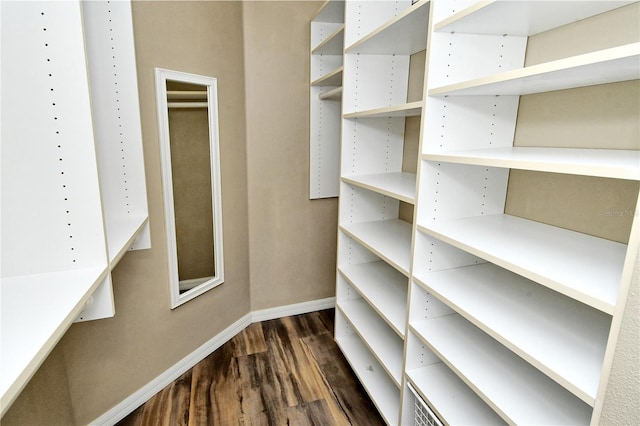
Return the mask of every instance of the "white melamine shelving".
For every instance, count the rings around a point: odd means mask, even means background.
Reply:
[[[338,195],[339,187],[340,124],[343,70],[344,20],[344,1],[331,0],[324,3],[311,21],[310,26],[310,133],[309,199],[334,197]]]
[[[0,389],[3,411],[11,404],[74,320],[85,307],[87,302],[100,283],[106,278],[108,270],[103,267],[2,278],[2,292],[0,322],[0,343],[2,359],[0,366]]]
[[[429,1],[422,0],[413,5],[402,12],[358,41],[345,48],[345,53],[352,54],[377,54],[408,55],[413,54],[426,48],[427,30],[426,22],[428,22],[429,8]]]
[[[415,200],[416,174],[411,173],[398,172],[394,173],[386,173],[370,175],[348,176],[343,176],[341,181],[357,186],[388,196],[392,197],[410,204],[414,204]]]
[[[0,367],[1,417],[6,411],[52,349],[73,322],[112,317],[115,311],[110,273],[128,248],[149,248],[146,193],[139,119],[139,108],[130,2],[62,2],[5,2],[1,3],[2,63],[12,65],[2,68],[2,209],[2,270]],[[107,62],[112,79],[107,82],[102,74]],[[113,83],[113,78],[123,85],[118,89]]]
[[[489,263],[417,275],[415,280],[474,324],[544,372],[588,404],[594,405],[611,320],[610,316],[564,297],[535,283]]]
[[[343,47],[344,43],[344,24],[339,27],[310,52],[313,55],[338,55],[342,54]]]
[[[400,392],[391,379],[362,342],[358,336],[354,335],[343,336],[337,335],[335,340],[353,369],[363,386],[371,397],[372,401],[388,424],[396,424],[400,405]]]
[[[359,223],[347,224],[341,226],[342,231],[350,236],[379,256],[393,267],[406,276],[409,276],[410,258],[411,226],[409,223],[396,219],[377,221]]]
[[[396,386],[400,387],[402,374],[403,342],[397,334],[392,330],[388,326],[368,304],[364,299],[356,299],[347,301],[338,301],[337,306],[342,312],[374,356],[383,367]]]
[[[384,261],[373,262],[343,266],[338,269],[340,273],[370,304],[400,337],[404,338],[406,315],[408,278],[392,268]]]
[[[565,148],[515,147],[447,152],[440,152],[424,154],[423,159],[427,161],[442,162],[529,170],[547,172],[635,180],[640,180],[640,151],[629,150],[589,149]]]
[[[341,86],[342,82],[343,66],[339,66],[339,67],[323,75],[317,79],[311,82],[311,86]]]
[[[508,215],[489,215],[436,222],[426,227],[419,225],[419,230],[539,283],[552,289],[609,314],[613,312],[617,297],[626,251],[626,245],[576,232]]]
[[[117,218],[106,221],[106,226],[111,230],[107,236],[108,250],[111,270],[115,267],[127,250],[130,250],[137,237],[148,223],[148,216],[139,216],[137,217]]]
[[[376,108],[368,110],[351,112],[344,114],[344,119],[365,118],[377,118],[400,117],[420,116],[422,109],[422,102],[420,101],[413,102],[385,107]]]
[[[478,1],[452,15],[445,18],[434,24],[434,31],[444,32],[520,36],[529,36],[568,24],[630,4],[632,1],[546,1],[526,0],[515,2],[490,0],[492,1]]]
[[[341,182],[340,187],[339,212],[337,298],[339,307],[344,307],[346,311],[337,313],[337,322],[342,316],[353,317],[352,325],[360,333],[375,357],[381,361],[393,377],[394,390],[381,390],[364,385],[389,425],[398,423],[404,386],[402,372],[411,262],[413,217],[411,213],[416,201],[417,179],[414,161],[418,160],[418,138],[414,117],[422,118],[423,110],[424,51],[427,47],[430,5],[428,1],[412,2],[408,0],[382,1],[348,1],[345,6],[344,51],[342,74]],[[368,320],[360,324],[354,307],[366,308]],[[371,344],[373,336],[395,342],[391,344]],[[390,365],[386,353],[389,349],[395,352]],[[336,338],[339,343],[342,338],[337,329]],[[357,301],[351,300],[356,291]],[[380,398],[386,398],[382,407]]]
[[[459,315],[454,314],[413,324],[414,332],[422,338],[429,348],[436,354],[508,422],[516,424],[585,424],[589,422],[591,411],[589,406],[559,386],[549,378],[469,323]]]
[[[424,401],[435,410],[435,414],[442,418],[447,419],[448,424],[457,425],[486,425],[491,426],[503,424],[503,420],[480,399],[475,393],[442,362],[438,362],[427,366],[408,370],[406,374],[409,382],[413,384],[414,389],[422,389],[421,396]]]
[[[404,380],[400,388],[400,424],[412,424],[414,399],[406,384],[411,384],[444,424],[508,423],[523,424],[598,424],[623,312],[640,238],[638,217],[626,206],[630,219],[599,225],[599,220],[574,226],[582,232],[557,227],[575,215],[577,221],[588,221],[588,215],[559,205],[549,196],[548,215],[539,214],[540,195],[535,180],[558,180],[558,189],[545,186],[544,191],[568,190],[561,185],[577,186],[576,195],[611,187],[611,203],[621,204],[640,179],[640,156],[636,141],[621,133],[615,141],[543,139],[558,125],[558,135],[572,136],[571,126],[588,125],[600,130],[609,128],[595,116],[596,105],[573,105],[565,123],[543,113],[536,115],[525,107],[550,92],[549,102],[575,102],[583,94],[610,87],[612,92],[640,77],[640,41],[624,15],[637,13],[637,5],[627,1],[461,1],[347,1],[344,11],[344,53],[342,63],[341,161],[337,299],[368,307],[374,325],[401,330],[400,318],[405,316]],[[416,177],[406,162],[405,132],[411,131],[407,117],[421,117]],[[417,86],[408,73],[425,48],[424,100],[410,92]],[[363,349],[354,350],[379,358],[378,348],[355,339]],[[612,96],[598,100],[604,113],[619,100]],[[349,325],[335,336],[340,343],[352,331]],[[587,214],[608,214],[606,205]],[[619,119],[630,129],[631,115]],[[529,140],[538,130],[545,137]],[[339,311],[337,323],[349,315]],[[620,27],[606,28],[614,20]],[[412,217],[406,204],[414,206]]]
[[[441,87],[429,89],[429,96],[463,96],[494,95],[523,95],[610,83],[638,79],[640,72],[640,42],[607,49],[509,71]]]

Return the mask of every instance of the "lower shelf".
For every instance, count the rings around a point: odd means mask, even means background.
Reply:
[[[336,341],[338,345],[360,381],[384,419],[389,424],[397,424],[399,415],[400,403],[400,391],[389,377],[382,367],[357,335],[351,335],[339,334],[338,328],[341,324],[338,315],[336,318]]]
[[[106,265],[101,267],[33,275],[2,278],[2,291],[0,325],[0,387],[2,414],[11,404],[83,308],[94,291],[106,277],[109,271]]]
[[[362,340],[370,349],[382,366],[392,379],[398,388],[401,386],[403,348],[403,342],[387,325],[368,304],[364,299],[354,299],[356,300],[338,301],[337,307],[344,315],[347,320],[351,323]]]
[[[422,341],[498,413],[508,422],[518,424],[589,424],[591,416],[592,408],[490,337],[457,314],[453,314],[412,324],[412,328]]]
[[[440,419],[448,424],[473,425],[499,425],[505,422],[492,410],[463,382],[443,363],[436,363],[427,366],[407,371],[407,378],[415,389]]]

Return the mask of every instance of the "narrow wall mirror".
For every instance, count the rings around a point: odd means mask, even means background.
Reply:
[[[171,305],[172,309],[224,282],[224,273],[218,121],[217,82],[215,78],[156,68],[156,97],[161,151],[162,173],[169,268]]]

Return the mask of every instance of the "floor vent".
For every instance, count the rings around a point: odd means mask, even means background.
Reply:
[[[443,424],[423,400],[417,392],[410,383],[407,383],[409,389],[414,396],[415,403],[414,406],[414,424],[417,426],[443,426]]]

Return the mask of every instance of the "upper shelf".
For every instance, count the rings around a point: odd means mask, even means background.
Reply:
[[[618,292],[627,245],[509,215],[498,214],[432,222],[428,227],[417,225],[420,231],[442,240],[452,245],[541,284],[606,313],[612,314],[617,300]]]
[[[2,278],[1,308],[0,321],[1,326],[0,339],[0,390],[2,411],[8,408],[68,328],[83,309],[96,288],[108,273],[108,267],[100,267],[42,274]]]
[[[334,70],[311,82],[311,86],[342,86],[342,80],[344,67],[340,66]]]
[[[402,117],[417,116],[421,115],[423,103],[421,100],[399,105],[377,108],[369,110],[347,113],[342,116],[346,119],[359,118],[375,118],[398,117]]]
[[[336,55],[341,55],[343,51],[344,39],[344,33],[345,25],[343,24],[310,52],[313,55],[317,54]]]
[[[312,19],[312,21],[321,22],[341,23],[344,22],[344,14],[345,2],[342,0],[327,0],[320,8]]]
[[[339,267],[339,272],[370,304],[401,338],[404,338],[404,326],[406,314],[407,294],[408,289],[406,277],[382,261],[345,265]]]
[[[430,96],[503,95],[522,95],[545,92],[638,79],[640,75],[640,42],[621,46],[517,69],[432,89],[428,91]]]
[[[346,47],[345,53],[380,54],[396,54],[409,55],[420,51],[426,49],[427,32],[429,17],[429,1],[421,1],[408,8],[400,14],[350,46]]]
[[[396,173],[387,173],[342,177],[342,181],[354,185],[391,197],[410,204],[415,204],[416,174],[401,172]]]
[[[565,148],[509,147],[491,149],[430,153],[423,155],[423,160],[453,163],[518,169],[547,172],[633,180],[640,180],[640,151],[632,150],[587,149]]]
[[[526,36],[532,35],[618,8],[634,2],[630,1],[549,1],[530,0],[526,1],[480,1],[469,7],[435,24],[433,30],[442,32]]]
[[[344,232],[356,240],[392,266],[406,276],[409,276],[410,264],[411,232],[411,224],[395,218],[390,220],[386,220],[347,224],[340,227]]]

